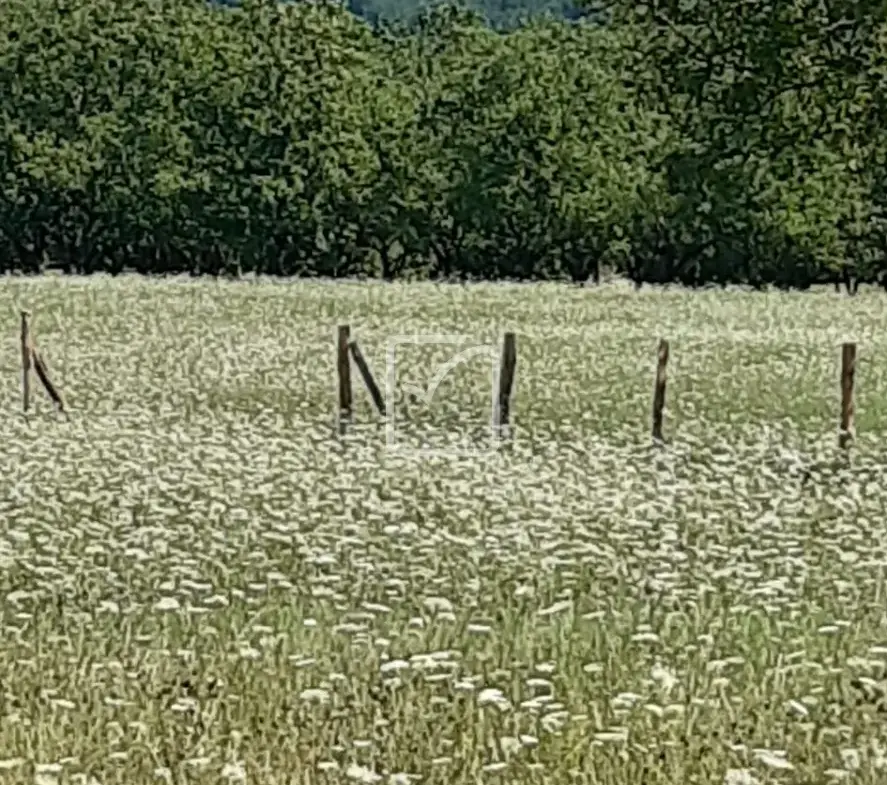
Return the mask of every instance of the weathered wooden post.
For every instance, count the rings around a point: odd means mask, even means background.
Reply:
[[[516,340],[514,332],[507,332],[504,336],[500,363],[500,367],[494,413],[494,422],[497,438],[501,438],[503,431],[507,428],[510,436],[510,422],[511,398],[516,366]]]
[[[350,370],[349,343],[350,339],[350,325],[341,325],[338,327],[337,356],[338,402],[338,427],[340,436],[344,434],[352,417],[352,392]]]
[[[669,344],[667,340],[660,339],[658,351],[657,367],[655,381],[652,416],[652,431],[653,439],[659,442],[664,441],[663,430],[663,413],[665,401],[667,374],[667,365],[669,357]]]
[[[28,311],[22,309],[21,314],[21,330],[20,334],[22,365],[22,382],[23,404],[23,412],[28,413],[30,406],[31,375],[32,359],[31,349],[30,328],[29,321],[30,315]]]
[[[839,446],[843,450],[850,446],[854,438],[854,392],[855,372],[857,347],[855,343],[845,342],[842,347],[841,380],[841,400]]]

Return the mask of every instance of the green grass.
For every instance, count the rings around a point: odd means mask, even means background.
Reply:
[[[0,624],[0,782],[179,783],[593,783],[600,785],[883,782],[887,763],[887,709],[873,697],[887,673],[887,501],[882,440],[887,432],[887,299],[880,295],[635,292],[620,283],[588,291],[556,286],[471,286],[203,282],[45,278],[4,280],[0,292],[8,318],[0,359]],[[390,451],[366,393],[355,381],[356,425],[343,440],[334,438],[334,329],[347,321],[383,385],[389,336],[442,332],[495,342],[504,329],[517,332],[516,440],[508,450],[453,459]],[[409,443],[485,422],[489,397],[489,362],[470,361],[444,381],[430,410],[409,402]],[[72,410],[67,422],[43,399],[27,421],[21,411],[17,308],[33,310],[37,342]],[[839,342],[859,340],[857,444],[846,459],[836,451]],[[657,339],[671,339],[665,448],[650,445],[649,416]],[[447,349],[403,350],[396,380],[425,385]]]

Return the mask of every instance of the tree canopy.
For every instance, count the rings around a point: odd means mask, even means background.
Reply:
[[[194,0],[7,0],[0,22],[0,269],[35,272],[53,264],[69,271],[232,273],[242,271],[287,275],[589,279],[605,265],[641,281],[801,286],[824,280],[876,280],[887,271],[887,137],[887,28],[884,6],[871,2],[788,0],[617,0],[593,21],[542,16],[506,32],[492,28],[478,11],[446,4],[425,8],[407,22],[369,24],[338,3],[247,0],[232,8]]]

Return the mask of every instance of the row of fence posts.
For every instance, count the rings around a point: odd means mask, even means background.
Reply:
[[[339,325],[337,333],[337,351],[338,429],[340,435],[344,435],[353,420],[353,400],[351,376],[352,359],[379,415],[386,416],[387,410],[385,399],[356,340],[351,338],[350,325]],[[515,333],[507,331],[503,338],[492,423],[500,437],[505,433],[510,424],[511,412],[511,400],[515,375],[517,354]]]
[[[350,359],[354,362],[379,414],[384,417],[386,413],[385,400],[356,341],[352,339],[350,325],[341,325],[338,329],[337,358],[338,380],[338,413],[339,433],[344,434],[353,417],[353,400],[351,384]],[[504,334],[493,416],[493,425],[501,435],[511,421],[511,400],[516,364],[516,339],[513,331]],[[841,391],[839,445],[843,450],[849,447],[854,437],[854,384],[857,348],[855,343],[847,342],[842,345],[840,387]],[[670,353],[669,340],[659,339],[652,408],[652,436],[655,443],[665,443],[663,430],[667,380],[667,369]]]
[[[338,432],[343,436],[353,419],[353,394],[350,368],[353,361],[379,415],[386,416],[387,409],[385,399],[356,340],[352,339],[350,325],[339,325],[337,336]],[[30,312],[21,310],[20,337],[22,364],[23,409],[27,415],[31,402],[31,370],[34,372],[58,410],[67,415],[66,405],[62,394],[50,378],[46,364],[36,347],[30,322]],[[508,430],[511,422],[511,405],[517,357],[516,338],[514,332],[506,332],[503,339],[492,422],[500,437]],[[841,353],[839,446],[845,450],[854,439],[854,389],[857,348],[856,343],[844,342]],[[655,442],[662,444],[665,440],[663,426],[667,378],[667,368],[670,352],[669,342],[661,338],[658,347],[652,410],[652,435]]]

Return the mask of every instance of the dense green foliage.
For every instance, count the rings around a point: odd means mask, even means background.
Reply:
[[[53,262],[67,270],[220,273],[251,271],[273,274],[587,279],[605,264],[640,281],[725,282],[803,286],[829,278],[874,279],[887,269],[887,90],[887,29],[884,6],[873,2],[785,0],[649,0],[645,4],[616,0],[608,26],[542,18],[509,33],[496,32],[471,12],[443,6],[424,13],[406,30],[370,26],[339,5],[250,1],[233,10],[190,0],[8,0],[0,17],[0,269],[38,270]]]

